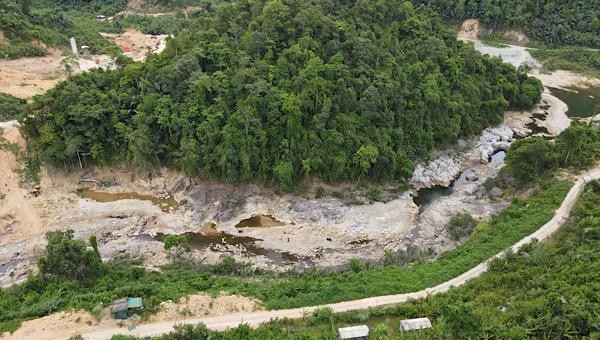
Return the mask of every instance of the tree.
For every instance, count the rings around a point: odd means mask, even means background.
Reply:
[[[90,285],[101,275],[103,270],[102,261],[98,253],[92,250],[88,250],[84,241],[74,239],[74,233],[72,229],[66,231],[58,231],[48,232],[46,235],[47,244],[44,256],[38,260],[38,267],[42,275],[47,276],[57,276],[78,281],[85,285]]]
[[[558,165],[558,159],[555,147],[549,142],[539,137],[533,137],[520,140],[513,144],[510,150],[507,154],[506,171],[512,175],[519,183],[525,183],[536,180],[543,174],[555,170]]]
[[[63,58],[60,62],[60,64],[65,73],[69,78],[73,73],[79,66],[79,63],[75,56],[71,54],[69,54],[69,55]]]
[[[505,109],[526,107],[538,101],[542,89],[541,84],[498,59],[482,56],[470,46],[457,42],[431,11],[403,0],[310,2],[298,0],[267,0],[257,2],[237,1],[220,6],[219,10],[197,22],[197,29],[183,31],[172,39],[162,55],[108,71],[99,70],[76,75],[47,93],[34,99],[32,113],[22,126],[32,148],[43,161],[59,166],[76,166],[82,163],[113,163],[130,162],[141,169],[150,171],[163,166],[178,168],[188,174],[231,182],[276,182],[285,189],[309,176],[332,182],[364,179],[382,181],[405,180],[411,176],[415,161],[425,158],[435,148],[444,147],[460,138],[472,136],[491,124],[501,122]]]
[[[376,162],[378,155],[378,149],[375,145],[369,144],[371,145],[363,145],[356,151],[355,155],[355,159],[359,166],[361,174],[365,175],[368,171],[372,164]]]
[[[447,326],[454,339],[475,339],[481,334],[482,326],[482,319],[480,315],[476,313],[473,307],[465,303],[458,301],[460,302],[446,302],[440,309]]]
[[[591,165],[597,160],[600,155],[600,132],[595,128],[580,122],[573,122],[571,126],[562,132],[557,138],[556,143],[558,149],[560,153],[560,163],[564,166],[574,166],[578,168],[587,167]]]

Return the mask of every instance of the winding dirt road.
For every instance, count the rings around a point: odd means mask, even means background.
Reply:
[[[368,298],[319,306],[281,310],[246,313],[237,313],[223,316],[198,318],[175,322],[164,322],[141,325],[130,331],[125,328],[113,328],[83,334],[84,339],[107,339],[116,334],[125,334],[140,337],[155,336],[172,331],[175,324],[196,324],[201,322],[211,329],[220,330],[237,326],[243,322],[253,327],[276,318],[301,318],[319,307],[329,307],[336,313],[401,303],[411,299],[425,298],[429,295],[448,291],[452,287],[459,286],[487,271],[489,262],[494,258],[503,256],[503,251],[459,276],[432,288],[428,288],[417,292]],[[556,211],[554,217],[539,229],[530,235],[522,239],[511,247],[512,251],[517,251],[524,245],[530,243],[533,239],[544,240],[548,238],[559,229],[563,222],[568,218],[573,207],[577,201],[585,186],[590,181],[600,179],[600,167],[581,175],[570,190],[561,205]]]

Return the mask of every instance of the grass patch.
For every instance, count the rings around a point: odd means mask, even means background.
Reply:
[[[542,48],[529,50],[533,57],[543,63],[543,70],[549,71],[562,70],[568,70],[583,73],[595,77],[600,77],[600,51],[581,47],[565,47],[567,48],[555,49],[548,49]]]

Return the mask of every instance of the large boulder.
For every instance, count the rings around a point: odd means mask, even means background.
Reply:
[[[448,155],[444,155],[425,164],[418,164],[415,168],[411,181],[415,185],[428,188],[438,186],[447,187],[461,174],[461,166],[463,159],[462,157]]]

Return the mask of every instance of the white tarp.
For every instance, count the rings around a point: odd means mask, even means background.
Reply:
[[[368,326],[364,325],[359,325],[361,326],[354,326],[342,328],[339,328],[338,331],[339,339],[343,340],[346,339],[366,338],[369,334],[369,330]]]
[[[403,331],[407,331],[423,329],[430,328],[432,327],[431,324],[430,320],[427,318],[418,318],[414,319],[400,320],[400,330]]]

